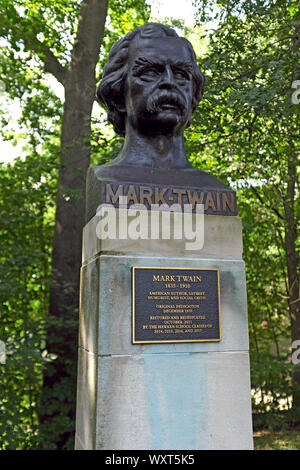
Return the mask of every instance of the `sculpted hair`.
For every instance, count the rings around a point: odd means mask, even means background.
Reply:
[[[191,44],[188,40],[178,35],[175,30],[158,23],[148,23],[132,31],[113,45],[108,57],[108,61],[103,70],[103,77],[97,89],[97,99],[108,109],[108,119],[113,125],[117,134],[125,136],[125,122],[126,114],[124,94],[124,87],[128,69],[128,61],[129,47],[132,40],[138,35],[142,38],[159,38],[169,36],[178,38],[183,41],[190,52],[193,66],[192,74],[193,78],[193,90],[192,111],[193,113],[203,95],[206,80],[204,75],[197,65],[195,53]]]

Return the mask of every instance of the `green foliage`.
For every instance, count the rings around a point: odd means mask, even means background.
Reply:
[[[0,337],[6,346],[6,363],[0,365],[0,443],[2,449],[31,449],[36,439],[38,421],[36,411],[40,395],[44,362],[51,360],[45,348],[45,317],[48,306],[49,267],[51,254],[51,246],[56,178],[56,162],[54,157],[46,154],[39,160],[29,154],[24,162],[18,158],[13,165],[0,164],[0,203],[1,223],[0,242],[2,247],[0,257],[0,298]]]
[[[0,36],[8,41],[10,45],[10,51],[14,51],[18,52],[25,49],[29,55],[32,55],[32,41],[39,41],[39,48],[38,55],[43,61],[44,57],[44,50],[43,46],[48,46],[62,62],[66,64],[69,60],[71,51],[70,47],[74,39],[77,28],[78,18],[81,2],[74,0],[47,0],[42,2],[38,0],[8,0],[1,0],[0,5],[1,10],[0,31]]]
[[[195,119],[187,134],[187,145],[193,165],[212,173],[237,190],[239,213],[243,220],[244,244],[244,257],[246,264],[251,360],[252,387],[258,400],[253,401],[254,414],[276,420],[284,399],[289,407],[295,386],[292,379],[293,369],[291,362],[291,322],[289,304],[290,289],[288,275],[291,245],[287,245],[288,236],[297,224],[297,217],[299,213],[299,196],[294,189],[297,185],[296,161],[299,150],[299,140],[296,133],[299,128],[299,108],[291,102],[292,82],[299,78],[299,7],[297,2],[273,2],[235,1],[217,2],[201,0],[195,2],[199,11],[197,19],[199,25],[211,18],[215,21],[215,27],[210,34],[206,54],[199,62],[207,78],[207,86],[203,101],[196,113]]]
[[[259,432],[255,433],[254,438],[254,450],[300,450],[300,436],[299,429],[295,428],[296,429],[284,430],[280,432],[268,431]]]
[[[48,314],[51,255],[56,194],[57,174],[60,169],[58,141],[62,119],[62,103],[49,88],[49,75],[45,73],[46,64],[52,54],[60,62],[59,73],[63,75],[63,68],[69,65],[77,31],[80,7],[82,2],[65,0],[49,1],[14,1],[0,0],[0,46],[1,50],[0,63],[1,80],[5,83],[6,94],[1,99],[2,109],[0,113],[2,138],[17,144],[21,137],[26,145],[26,161],[17,160],[13,165],[2,165],[0,173],[2,206],[2,237],[5,241],[2,252],[0,293],[3,299],[0,339],[6,343],[7,357],[6,365],[1,365],[0,427],[1,445],[3,449],[52,449],[57,448],[70,449],[74,447],[76,384],[76,366],[73,359],[77,354],[77,337],[70,333],[76,331],[78,320],[78,312],[67,311],[63,318],[52,317]],[[110,0],[105,37],[101,50],[97,72],[100,77],[104,61],[113,42],[134,28],[146,22],[149,18],[150,10],[145,0]],[[94,151],[92,163],[103,163],[114,157],[122,142],[113,136],[111,128],[103,126],[103,113],[98,107],[92,124],[91,145]],[[68,346],[73,355],[56,357],[48,353],[52,340]],[[21,112],[19,117],[13,121],[4,108],[14,99],[20,104]],[[64,195],[73,199],[81,197],[81,190],[65,190]],[[72,288],[66,280],[60,283],[60,291],[69,292]],[[45,377],[53,376],[55,380],[45,388]],[[61,362],[70,375],[61,374]],[[56,337],[47,335],[48,330],[57,331]],[[52,419],[44,420],[45,415]]]
[[[283,231],[276,214],[270,214],[270,209],[257,200],[255,193],[251,188],[242,190],[242,199],[239,206],[243,219],[244,258],[246,265],[248,300],[249,328],[251,359],[251,379],[253,392],[256,398],[253,402],[254,416],[260,415],[259,419],[253,419],[256,425],[264,418],[270,427],[278,422],[278,413],[282,408],[291,407],[292,401],[292,369],[290,343],[290,322],[288,311],[286,288],[286,272],[283,241]]]

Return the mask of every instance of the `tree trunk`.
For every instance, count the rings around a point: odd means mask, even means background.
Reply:
[[[42,399],[39,418],[41,423],[43,447],[62,449],[71,447],[70,437],[74,437],[77,362],[79,282],[81,259],[82,233],[84,222],[86,172],[90,161],[90,150],[89,146],[91,118],[96,88],[95,71],[104,31],[108,0],[83,0],[81,7],[77,37],[74,45],[71,62],[65,76],[64,84],[65,90],[65,100],[61,139],[61,162],[59,174],[55,227],[52,260],[52,276],[50,290],[50,322],[47,333],[47,350],[56,356],[55,360],[48,364],[44,376]]]
[[[299,290],[298,263],[295,242],[296,244],[297,232],[295,217],[295,190],[297,174],[297,159],[295,153],[293,153],[289,156],[288,165],[288,182],[286,195],[284,199],[285,225],[285,246],[288,281],[288,294],[289,310],[291,322],[291,330],[292,342],[300,339],[300,313]],[[300,371],[295,371],[293,375],[294,386],[293,401],[293,409],[300,409]]]

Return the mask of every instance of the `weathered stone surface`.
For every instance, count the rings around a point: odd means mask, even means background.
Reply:
[[[75,443],[76,449],[80,449],[87,450],[95,448],[95,443],[96,433],[95,433],[97,418],[97,408],[98,404],[97,385],[98,378],[97,377],[97,356],[79,347],[78,362],[77,402],[76,425],[76,441]]]
[[[186,243],[191,242],[183,236],[182,240],[162,239],[161,227],[159,233],[159,238],[156,240],[144,240],[140,239],[136,240],[112,240],[108,239],[104,240],[100,240],[97,236],[97,225],[101,217],[96,216],[87,223],[83,231],[83,255],[82,259],[83,263],[88,262],[91,258],[100,253],[133,253],[137,254],[142,253],[158,253],[166,256],[175,254],[184,257],[190,258],[196,255],[201,255],[201,257],[233,259],[242,260],[242,223],[240,217],[227,217],[223,216],[203,215],[203,245],[200,249],[194,250],[186,250]],[[150,227],[150,212],[147,212]],[[195,214],[192,218],[195,219]]]
[[[86,257],[82,269],[82,284],[80,322],[80,338],[77,429],[76,448],[95,449],[253,449],[251,412],[249,354],[245,271],[242,259],[241,226],[239,217],[226,218],[224,225],[220,224],[222,217],[207,216],[209,220],[205,232],[204,253],[177,252],[173,242],[168,241],[173,251],[165,252],[167,245],[158,244],[153,252],[143,251],[136,242],[136,254],[126,249],[126,244],[121,252],[104,250],[97,255],[95,245]],[[221,342],[132,344],[131,323],[131,266],[214,268],[220,268],[221,332]],[[214,257],[209,253],[216,246]]]
[[[251,404],[249,397],[249,361],[247,352],[210,353],[144,354],[114,356],[92,356],[84,352],[93,369],[95,359],[98,363],[97,388],[97,410],[95,420],[89,420],[83,428],[78,428],[78,447],[102,449],[170,449],[229,450],[251,449],[253,445],[252,437]],[[95,441],[94,448],[91,439],[86,438],[93,434]],[[86,430],[89,423],[90,429]]]
[[[197,257],[186,258],[176,257],[150,256],[102,255],[97,259],[92,261],[82,268],[82,284],[85,291],[82,295],[82,306],[80,314],[80,346],[94,353],[103,354],[134,354],[142,352],[166,352],[244,351],[248,351],[248,336],[244,261],[202,259]],[[220,268],[221,330],[221,342],[191,343],[145,344],[131,344],[131,266],[159,266],[201,268]],[[100,298],[97,303],[97,294]],[[98,275],[98,287],[96,279]]]

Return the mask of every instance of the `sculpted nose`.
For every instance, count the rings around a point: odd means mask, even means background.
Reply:
[[[172,89],[172,88],[176,87],[176,82],[175,82],[173,73],[171,67],[168,65],[167,65],[162,76],[161,81],[159,85],[159,88],[164,89]]]

